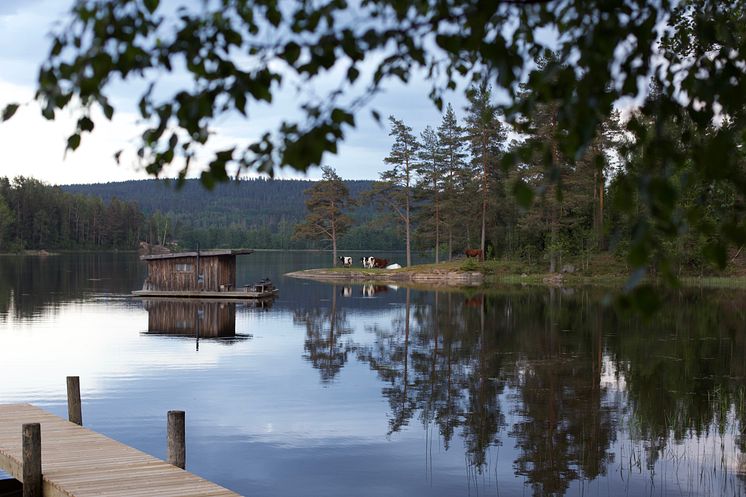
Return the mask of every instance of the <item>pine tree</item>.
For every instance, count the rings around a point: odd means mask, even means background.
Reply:
[[[563,132],[558,127],[557,106],[551,102],[536,106],[533,112],[525,124],[525,131],[529,136],[529,143],[536,143],[535,152],[520,169],[519,176],[536,191],[541,193],[540,201],[534,204],[520,220],[520,224],[529,238],[529,243],[542,248],[549,257],[549,272],[560,271],[562,253],[569,251],[575,254],[587,254],[603,247],[604,214],[606,183],[610,167],[608,154],[618,147],[614,142],[622,137],[618,111],[612,113],[612,117],[598,129],[595,138],[582,156],[576,159],[566,157],[559,148],[557,136]],[[531,98],[527,91],[521,98]]]
[[[12,222],[12,213],[0,191],[0,253],[5,252],[9,244],[8,235],[9,229]]]
[[[411,127],[405,125],[402,121],[390,116],[389,120],[392,126],[390,136],[394,137],[394,143],[388,156],[383,160],[393,167],[381,173],[381,181],[375,185],[370,195],[375,198],[379,205],[391,209],[404,226],[406,245],[406,265],[411,266],[411,215],[413,188],[415,181],[415,168],[417,155],[420,145],[413,133]]]
[[[505,127],[498,118],[497,108],[492,102],[491,88],[484,83],[479,86],[471,89],[468,95],[469,104],[467,108],[467,131],[474,168],[479,170],[479,188],[481,200],[481,240],[480,247],[483,259],[485,255],[486,243],[486,226],[489,202],[495,190],[490,179],[498,177],[498,162],[500,158],[502,144],[506,137]]]
[[[330,242],[332,247],[333,266],[337,264],[337,242],[349,229],[352,223],[350,218],[344,212],[351,206],[352,201],[347,187],[332,167],[322,166],[322,179],[306,190],[306,206],[309,212],[303,223],[295,226],[294,238],[301,239],[321,240]]]
[[[448,259],[451,260],[453,252],[453,233],[458,221],[458,214],[460,210],[459,187],[460,183],[459,178],[464,170],[466,155],[464,149],[465,143],[464,130],[459,125],[452,107],[449,103],[438,130],[438,137],[443,157],[443,198],[441,210],[444,224],[448,234]]]
[[[611,176],[614,168],[614,164],[621,165],[622,158],[621,151],[628,143],[620,112],[615,109],[603,123],[598,140],[598,146],[604,159],[601,167],[598,167],[594,177],[594,231],[598,249],[603,251],[607,246],[604,236],[605,203],[606,205],[605,194],[608,180]]]
[[[428,125],[421,134],[421,145],[417,157],[416,170],[419,176],[416,189],[418,199],[423,201],[420,218],[424,221],[418,224],[420,229],[426,237],[434,242],[435,264],[439,263],[440,244],[441,213],[445,164],[443,151],[437,133]]]

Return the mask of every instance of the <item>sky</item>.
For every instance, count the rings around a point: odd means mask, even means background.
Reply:
[[[71,111],[60,112],[54,122],[47,121],[41,116],[39,107],[33,99],[38,71],[51,45],[49,34],[55,24],[63,23],[73,0],[0,0],[0,110],[13,101],[23,104],[11,120],[0,124],[0,177],[31,176],[51,184],[97,183],[147,178],[147,174],[136,165],[134,158],[139,133],[143,128],[133,107],[140,89],[138,84],[122,83],[113,88],[111,95],[117,111],[112,122],[94,114],[96,128],[92,134],[84,136],[80,149],[65,154],[66,139],[73,130],[76,119]],[[325,156],[324,163],[333,167],[344,179],[375,179],[386,168],[383,161],[391,146],[388,128],[375,122],[367,110],[358,116],[356,129],[349,131],[337,154]],[[427,125],[438,126],[441,116],[427,96],[430,87],[423,77],[415,77],[408,85],[389,83],[384,92],[375,98],[373,105],[384,117],[394,115],[420,133]],[[293,90],[283,89],[276,97],[273,105],[256,107],[247,120],[234,118],[223,119],[214,127],[216,145],[227,145],[253,138],[284,116],[292,114],[297,99]],[[451,100],[459,117],[463,116],[464,98],[459,92]],[[276,177],[302,178],[306,176],[282,169]],[[117,164],[112,155],[120,149],[124,150],[121,163]],[[311,178],[321,177],[317,167],[308,173]]]

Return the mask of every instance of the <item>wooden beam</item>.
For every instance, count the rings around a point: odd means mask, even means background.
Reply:
[[[185,411],[168,411],[168,416],[167,445],[168,451],[167,462],[182,469],[185,469],[186,458],[185,435]]]
[[[68,417],[69,421],[81,426],[82,426],[82,409],[80,391],[80,381],[78,376],[67,376],[67,391]]]
[[[22,493],[23,497],[42,497],[42,464],[41,441],[41,427],[40,423],[27,423],[22,425],[22,443],[23,465],[22,473],[23,475],[23,489]]]

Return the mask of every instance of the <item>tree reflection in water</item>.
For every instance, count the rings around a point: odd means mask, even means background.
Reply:
[[[657,460],[674,457],[676,469],[687,473],[694,490],[706,480],[716,489],[725,490],[735,474],[739,486],[732,493],[743,493],[746,444],[746,336],[746,294],[731,291],[687,290],[669,295],[669,304],[648,323],[603,305],[603,290],[544,289],[510,289],[492,294],[437,293],[400,289],[404,301],[389,326],[366,326],[365,333],[374,337],[364,345],[348,341],[340,344],[340,337],[353,331],[333,295],[327,310],[307,311],[296,318],[307,326],[306,355],[326,382],[339,372],[351,350],[386,384],[381,391],[390,404],[389,434],[396,433],[417,417],[427,430],[435,426],[446,451],[457,434],[463,439],[468,463],[477,473],[485,470],[491,448],[503,443],[517,448],[512,471],[530,485],[534,495],[564,495],[574,482],[590,481],[609,474],[611,465],[622,482],[630,471],[655,473]],[[691,476],[707,466],[712,473],[705,480]],[[716,448],[692,452],[707,441]]]
[[[294,312],[293,320],[294,324],[306,326],[306,336],[304,347],[306,353],[303,357],[311,362],[314,368],[319,370],[322,382],[330,382],[335,378],[347,361],[351,345],[343,340],[343,336],[351,334],[352,329],[347,319],[345,311],[337,306],[337,288],[330,285],[330,299],[328,308],[319,307],[298,309]]]

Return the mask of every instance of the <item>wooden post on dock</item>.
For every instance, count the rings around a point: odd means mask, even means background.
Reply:
[[[168,447],[168,457],[167,462],[182,469],[185,469],[186,456],[185,439],[185,411],[168,411],[167,443]]]
[[[78,376],[67,376],[67,391],[68,417],[69,421],[82,426],[82,412],[80,390],[80,381]]]
[[[40,423],[29,423],[22,425],[22,450],[23,466],[22,470],[23,478],[23,484],[22,497],[42,497],[42,472],[41,449],[41,432]]]

